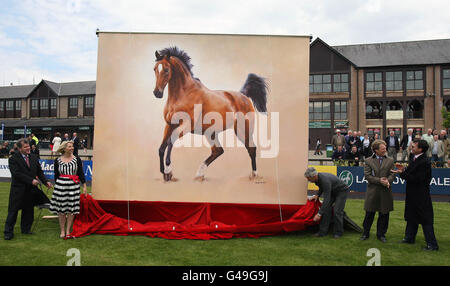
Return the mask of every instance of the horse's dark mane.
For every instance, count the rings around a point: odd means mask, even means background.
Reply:
[[[173,56],[179,59],[186,66],[192,77],[193,75],[192,68],[193,66],[190,61],[191,61],[191,57],[185,52],[177,47],[178,46],[172,46],[174,47],[169,47],[159,51],[160,56],[162,57],[166,56],[169,57]]]

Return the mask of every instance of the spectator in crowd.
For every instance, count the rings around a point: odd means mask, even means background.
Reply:
[[[413,128],[412,130],[411,128],[407,130],[407,134],[404,135],[400,143],[401,151],[402,149],[402,154],[401,161],[405,161],[408,160],[409,156],[408,148],[411,143],[414,139],[413,132]]]
[[[352,149],[348,152],[347,151],[346,158],[344,159],[348,160],[348,165],[351,166],[359,166],[360,161],[362,157],[359,151],[358,150],[356,145],[354,145],[350,148]]]
[[[37,145],[37,141],[34,140],[32,135],[30,135],[27,137],[27,141],[29,142],[30,148],[32,147],[30,146]]]
[[[418,230],[418,225],[421,224],[427,245],[423,250],[430,251],[435,251],[439,249],[434,230],[434,218],[432,202],[430,194],[430,183],[432,178],[431,169],[431,164],[426,155],[427,150],[429,146],[425,140],[414,140],[411,145],[411,149],[414,156],[406,169],[401,165],[397,165],[398,170],[392,170],[392,173],[399,174],[401,178],[406,180],[406,192],[404,217],[407,223],[403,243],[414,244]]]
[[[34,218],[34,202],[33,197],[36,186],[40,184],[39,179],[42,183],[46,184],[48,188],[53,188],[52,184],[47,180],[41,168],[38,158],[31,154],[30,153],[30,145],[27,139],[21,139],[17,141],[18,152],[11,156],[8,161],[11,174],[11,186],[8,209],[8,213],[5,225],[4,234],[4,240],[11,240],[14,236],[14,226],[15,226],[19,210],[22,210],[21,219],[21,230],[23,234],[31,234],[31,228]]]
[[[380,137],[379,133],[375,133],[373,136],[373,141],[381,139],[380,138]]]
[[[374,152],[373,156],[365,160],[364,175],[368,183],[365,200],[364,208],[366,212],[363,224],[364,230],[361,240],[365,240],[369,238],[370,234],[370,230],[373,223],[376,211],[378,212],[377,231],[377,239],[383,242],[387,242],[385,235],[387,231],[389,222],[389,212],[393,211],[393,198],[391,186],[395,177],[395,175],[390,172],[394,167],[394,162],[392,158],[386,157],[386,143],[381,140],[377,140],[372,143],[373,152]]]
[[[373,140],[370,139],[367,133],[365,133],[362,142],[362,154],[364,158],[368,158],[368,157],[372,156],[372,152],[371,147]]]
[[[356,144],[356,140],[352,130],[349,130],[346,136],[345,137],[345,149],[346,151],[350,151],[351,150],[351,146]]]
[[[56,131],[55,136],[52,141],[53,145],[53,147],[51,155],[54,156],[52,155],[56,154],[57,150],[58,150],[61,143],[62,142],[61,135],[58,131],[57,133]]]
[[[9,155],[11,156],[18,152],[19,150],[18,151],[17,143],[14,143],[13,148],[9,151]]]
[[[442,140],[444,147],[445,152],[445,156],[444,160],[448,160],[448,159],[450,155],[450,139],[447,135],[447,134],[446,130],[441,130],[440,135],[440,140]]]
[[[431,158],[432,154],[431,153],[431,146],[433,139],[433,129],[429,128],[427,131],[427,134],[422,135],[422,139],[426,141],[427,142],[429,147],[427,152],[426,154],[428,158]]]
[[[63,139],[62,137],[62,142],[66,141],[70,141],[70,138],[68,133],[65,133]]]
[[[431,154],[432,154],[431,161],[432,162],[438,162],[436,163],[438,167],[442,167],[444,162],[445,152],[444,145],[442,141],[440,140],[438,135],[434,135],[433,140],[430,147],[432,149]]]
[[[39,160],[40,158],[40,152],[36,145],[32,145],[31,148],[30,153],[35,155]]]
[[[3,158],[8,158],[9,152],[10,151],[9,148],[9,143],[10,142],[6,141],[2,144],[2,148],[0,150],[0,157]]]
[[[400,148],[399,143],[398,137],[396,136],[394,130],[393,132],[391,129],[390,134],[385,140],[387,147],[386,145],[388,152],[388,156],[394,159],[394,162],[398,161],[397,160],[397,153],[398,153]]]
[[[345,152],[342,145],[338,145],[336,150],[334,151],[332,156],[332,160],[345,160],[346,158]]]
[[[333,150],[336,150],[338,146],[344,146],[345,144],[345,138],[342,134],[341,136],[341,131],[338,129],[337,128],[335,136],[334,134],[331,141],[332,147],[333,145]]]
[[[315,155],[322,155],[321,148],[320,150],[321,146],[321,142],[320,138],[317,138],[316,144],[316,148],[314,154]]]
[[[312,197],[311,200],[316,200],[323,195],[323,203],[313,221],[320,221],[320,225],[319,232],[314,235],[317,237],[322,237],[328,234],[331,219],[334,213],[334,238],[340,238],[344,232],[344,209],[349,189],[347,185],[335,175],[328,173],[318,173],[314,167],[309,167],[304,174],[308,181],[314,183],[319,187],[318,194]]]
[[[74,151],[73,149],[73,154],[74,156],[78,156],[78,152],[80,144],[80,141],[78,137],[77,138],[77,133],[75,132],[74,131],[72,139],[73,143]]]
[[[356,145],[358,152],[362,153],[362,143],[363,137],[361,137],[361,131],[357,131],[353,134],[355,134],[355,144],[353,145]]]
[[[84,150],[84,153],[87,153],[88,142],[88,138],[86,134],[81,142],[81,144]]]
[[[32,132],[31,137],[34,141],[37,147],[38,149],[39,147],[39,141],[37,137],[36,138],[35,133],[34,135]]]

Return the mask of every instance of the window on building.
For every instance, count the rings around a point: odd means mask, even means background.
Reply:
[[[347,92],[349,91],[349,77],[347,73],[342,73],[338,74],[330,74],[310,75],[309,79],[310,79],[309,85],[310,87],[310,93]]]
[[[310,102],[309,105],[309,118],[311,121],[316,120],[330,120],[331,117],[330,102]]]
[[[44,98],[46,99],[40,99],[39,116],[44,117],[50,116],[49,115],[49,102],[48,98]]]
[[[8,118],[13,118],[14,116],[14,100],[6,100],[5,105],[5,117]]]
[[[380,72],[370,72],[366,73],[366,91],[382,91],[382,73]]]
[[[22,114],[21,113],[22,101],[20,100],[16,100],[15,103],[15,115],[14,117],[16,118],[20,118]]]
[[[408,119],[422,119],[423,117],[423,112],[424,108],[423,101],[415,100],[411,100],[407,105],[407,111],[406,109]]]
[[[4,101],[0,101],[0,117],[3,118],[5,117],[5,113],[4,106],[5,102]]]
[[[77,116],[78,114],[78,97],[70,97],[69,100],[69,110],[68,115],[71,116]]]
[[[57,99],[55,98],[51,98],[50,101],[50,116],[53,117],[57,116]]]
[[[402,84],[403,82],[402,72],[400,71],[397,71],[393,72],[386,72],[386,90],[389,91],[401,91],[403,88]]]
[[[333,91],[336,92],[348,92],[349,88],[349,85],[348,74],[334,74],[333,77]]]
[[[32,100],[31,105],[31,109],[34,110],[38,110],[39,108],[39,101],[37,100]]]
[[[73,97],[71,98],[70,99],[69,104],[69,108],[78,108],[78,99],[77,97]]]
[[[334,104],[334,120],[347,120],[347,102],[345,101],[335,101]]]
[[[331,92],[331,75],[329,74],[322,74],[318,75],[310,75],[310,92],[315,93],[327,92]]]
[[[450,89],[450,69],[443,69],[443,88],[446,89]]]
[[[407,71],[406,74],[406,89],[409,90],[422,90],[423,88],[423,71],[419,70],[415,71]]]
[[[382,119],[383,117],[383,107],[381,102],[375,101],[367,101],[366,104],[366,119]]]
[[[87,116],[93,116],[94,114],[94,97],[92,96],[88,96],[84,98],[84,115]]]
[[[39,100],[37,99],[32,99],[31,102],[31,116],[34,117],[38,117],[39,115]]]
[[[41,99],[40,102],[40,110],[44,110],[49,108],[49,103],[48,99]]]
[[[14,109],[14,101],[9,100],[7,101],[6,102],[6,111],[13,111]]]

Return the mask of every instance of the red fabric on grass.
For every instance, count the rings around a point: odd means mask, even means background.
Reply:
[[[208,203],[147,202],[102,201],[98,202],[89,195],[81,195],[80,202],[80,214],[75,217],[72,235],[78,237],[94,234],[137,235],[144,235],[169,239],[199,239],[203,240],[216,239],[227,239],[235,237],[258,237],[302,230],[309,226],[318,224],[312,220],[320,207],[320,202],[309,201],[304,205],[281,205],[282,222],[280,218],[280,209],[278,205],[236,204]],[[130,220],[126,219],[130,213]]]

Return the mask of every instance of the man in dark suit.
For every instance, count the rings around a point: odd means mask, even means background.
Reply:
[[[394,162],[398,161],[397,160],[397,154],[399,151],[400,147],[398,137],[396,136],[395,135],[394,131],[390,131],[390,136],[386,137],[386,139],[385,140],[388,153],[388,156],[394,159]]]
[[[418,225],[421,224],[427,245],[423,250],[431,251],[439,249],[437,241],[435,237],[433,224],[434,220],[433,208],[430,193],[430,182],[432,177],[431,170],[431,164],[426,154],[429,147],[427,141],[415,139],[411,144],[411,151],[413,155],[407,168],[403,168],[401,165],[397,165],[398,170],[391,171],[400,175],[400,177],[406,180],[406,192],[404,217],[407,222],[405,233],[405,237],[402,242],[410,244],[414,243],[418,230]]]
[[[316,184],[319,188],[318,194],[309,199],[317,201],[319,197],[323,195],[323,202],[318,212],[313,219],[316,222],[320,221],[320,225],[319,232],[314,235],[317,237],[323,237],[328,233],[331,220],[333,217],[334,225],[334,238],[338,239],[344,234],[344,210],[349,190],[348,186],[343,181],[333,174],[327,173],[318,173],[314,167],[311,167],[306,170],[304,175],[308,181]]]
[[[77,133],[75,132],[74,131],[72,141],[74,142],[73,144],[74,150],[73,152],[74,156],[78,156],[78,153],[80,142],[79,138],[77,137]]]
[[[31,228],[34,218],[34,200],[36,196],[35,194],[37,187],[40,183],[37,179],[38,177],[48,188],[52,188],[52,184],[46,179],[36,156],[30,153],[30,147],[29,142],[25,139],[21,139],[17,141],[18,152],[13,155],[9,158],[9,167],[11,174],[11,185],[8,209],[8,213],[5,225],[4,236],[4,240],[11,240],[14,235],[13,231],[17,219],[18,211],[22,209],[21,220],[21,231],[25,234],[31,234]]]

